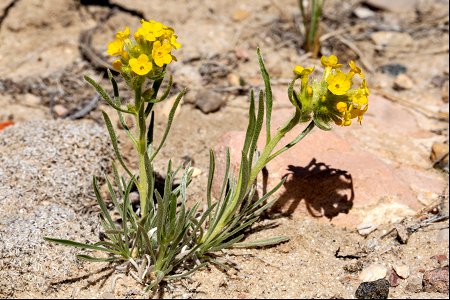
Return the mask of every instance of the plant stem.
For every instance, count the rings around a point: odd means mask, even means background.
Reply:
[[[246,192],[250,189],[259,173],[270,160],[274,158],[271,155],[274,149],[278,144],[283,137],[294,127],[298,124],[301,115],[300,110],[297,109],[294,115],[286,125],[277,131],[277,133],[264,148],[261,155],[253,167],[251,167],[249,180],[246,187]],[[221,218],[211,233],[209,234],[200,241],[200,243],[207,243],[214,239],[221,231],[227,224],[235,209],[239,202],[240,198],[240,193],[242,182],[239,180],[232,199],[229,204],[226,208]]]
[[[137,148],[139,159],[139,181],[138,188],[140,197],[141,219],[145,217],[147,213],[147,205],[148,183],[147,173],[145,161],[145,155],[147,155],[147,142],[146,135],[147,129],[145,120],[146,118],[144,104],[141,98],[141,84],[135,89],[135,104],[137,111],[135,116],[138,130],[138,139]]]

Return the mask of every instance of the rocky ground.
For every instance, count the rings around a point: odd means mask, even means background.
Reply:
[[[113,155],[100,111],[112,112],[82,79],[87,74],[107,85],[105,77],[106,45],[116,31],[127,25],[136,29],[141,18],[158,20],[174,27],[183,46],[177,54],[178,62],[170,65],[169,72],[174,75],[175,92],[187,86],[189,90],[175,119],[172,132],[155,168],[162,172],[169,158],[178,164],[191,160],[197,172],[189,192],[191,203],[204,200],[210,147],[217,150],[219,168],[226,145],[236,154],[242,144],[242,131],[246,129],[249,90],[263,88],[256,58],[256,48],[261,47],[274,87],[273,124],[280,125],[291,112],[286,92],[295,65],[315,66],[319,72],[321,64],[303,51],[300,13],[295,0],[201,1],[156,1],[6,0],[0,3],[0,210],[0,298],[132,298],[153,297],[178,298],[367,298],[371,292],[391,298],[448,298],[449,215],[448,194],[448,150],[449,18],[448,1],[386,1],[378,0],[326,1],[321,29],[321,54],[336,54],[343,61],[354,59],[365,70],[371,92],[369,108],[362,125],[334,129],[330,132],[315,130],[299,144],[268,164],[267,188],[288,177],[278,194],[279,199],[247,240],[286,234],[291,241],[271,248],[226,250],[221,256],[237,266],[225,272],[212,266],[196,272],[191,277],[166,285],[156,294],[145,294],[142,287],[130,276],[103,265],[76,261],[77,250],[47,243],[41,238],[48,235],[95,243],[100,230],[91,182],[92,175],[109,174]],[[173,96],[157,110],[157,133],[163,130]],[[124,131],[117,127],[128,162],[138,168]],[[286,138],[293,137],[303,129],[299,128]]]

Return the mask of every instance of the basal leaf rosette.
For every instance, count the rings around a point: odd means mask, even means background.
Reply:
[[[159,22],[152,20],[149,21],[141,20],[141,26],[132,35],[128,26],[122,31],[117,32],[114,40],[108,44],[107,54],[117,57],[112,64],[115,70],[119,71],[125,78],[131,79],[138,77],[153,79],[159,78],[162,74],[166,65],[177,59],[172,53],[172,49],[178,49],[182,46],[177,40],[177,36],[173,29]]]
[[[290,98],[295,107],[301,111],[301,118],[300,122],[306,122],[313,119],[315,124],[320,128],[324,130],[330,130],[332,122],[340,126],[350,126],[355,118],[361,124],[364,115],[368,108],[368,99],[369,91],[364,73],[353,61],[349,62],[350,71],[346,72],[339,70],[343,65],[338,63],[338,58],[334,55],[327,57],[323,56],[320,61],[324,68],[324,73],[321,80],[310,78],[315,68],[305,68],[301,66],[297,66],[293,69],[296,76],[291,85],[292,92]],[[294,82],[299,79],[301,80],[301,86],[299,91],[293,90]],[[355,75],[359,77],[359,86],[355,88],[351,88],[356,80]]]

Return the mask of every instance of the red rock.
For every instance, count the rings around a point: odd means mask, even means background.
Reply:
[[[395,271],[391,269],[389,275],[388,280],[391,287],[394,287],[399,285],[400,284],[399,282],[400,278],[396,273]]]
[[[267,190],[275,186],[283,177],[288,178],[276,195],[280,198],[269,212],[291,215],[295,218],[311,217],[330,221],[336,225],[353,227],[362,222],[370,222],[378,225],[390,222],[395,222],[408,215],[412,214],[424,206],[418,201],[419,194],[425,191],[439,194],[445,186],[446,180],[443,175],[433,170],[426,170],[421,166],[430,166],[426,149],[420,153],[413,137],[423,138],[423,131],[418,125],[414,116],[404,108],[381,97],[373,96],[370,100],[370,107],[361,126],[357,124],[344,128],[335,127],[331,132],[322,131],[316,128],[298,144],[270,162],[267,167],[268,171]],[[215,148],[217,157],[216,167],[218,175],[223,174],[226,146],[230,147],[233,168],[237,173],[245,132],[229,132],[224,135]],[[287,108],[289,103],[284,93],[274,89],[275,100],[272,121],[272,131],[287,121],[292,110]],[[287,143],[300,133],[305,126],[298,126],[285,137],[279,147]],[[214,187],[216,195],[221,181],[220,176],[216,176]],[[263,133],[257,149],[262,149],[265,139]],[[261,192],[263,188],[260,179],[257,185]]]
[[[441,265],[446,262],[448,262],[448,258],[446,254],[438,254],[440,255],[435,255],[430,258],[435,260]]]
[[[424,291],[429,292],[449,293],[449,267],[447,266],[445,267],[439,268],[427,271],[424,273],[423,280]]]

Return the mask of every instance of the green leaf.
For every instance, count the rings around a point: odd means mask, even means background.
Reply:
[[[158,99],[157,98],[153,99],[154,100],[149,102],[153,103],[158,103],[163,101],[167,98],[169,94],[173,84],[173,80],[172,76],[170,76],[168,85],[162,96]]]
[[[212,204],[212,196],[211,198],[212,190],[212,185],[214,176],[215,168],[215,158],[214,153],[212,149],[210,149],[209,154],[210,154],[209,165],[208,181],[207,188],[207,203],[209,208]]]
[[[258,47],[257,51],[258,59],[260,67],[261,74],[263,78],[265,84],[266,104],[266,145],[270,142],[271,138],[271,121],[272,107],[273,99],[270,78],[264,63],[263,57],[262,57],[260,49]]]
[[[111,262],[115,261],[120,260],[120,259],[116,257],[104,258],[100,258],[87,255],[81,254],[77,254],[76,257],[81,260],[85,260],[91,262]]]
[[[85,80],[94,87],[99,94],[110,106],[119,111],[126,113],[131,113],[131,112],[116,105],[111,99],[104,89],[97,83],[91,78],[87,76],[84,76]]]
[[[262,240],[259,240],[251,242],[240,242],[233,245],[232,248],[250,248],[263,247],[272,246],[289,241],[290,240],[288,237],[282,236],[277,236],[279,237],[274,237]]]
[[[260,91],[259,96],[258,113],[257,115],[255,127],[252,139],[249,154],[249,167],[250,169],[253,163],[253,155],[257,148],[257,144],[260,134],[264,120],[264,104],[263,95],[262,91]]]
[[[44,237],[44,240],[68,246],[76,247],[77,248],[88,249],[97,250],[113,254],[119,254],[118,252],[107,248],[101,247],[94,245],[81,243],[69,240],[62,239],[58,239],[46,237]]]
[[[313,119],[313,121],[318,128],[323,130],[325,131],[329,131],[333,128],[331,127],[323,122],[323,121],[318,118],[319,117],[314,116]]]
[[[96,176],[93,176],[93,184],[94,192],[96,196],[97,201],[100,207],[104,217],[105,217],[109,224],[112,229],[116,229],[115,223],[114,222],[111,217],[109,212],[103,199],[99,191],[99,188],[98,188]]]
[[[147,145],[150,147],[152,145],[154,136],[154,129],[155,115],[153,110],[150,117],[149,128],[148,126],[147,137]]]
[[[254,135],[255,123],[256,123],[255,108],[254,92],[251,89],[250,96],[249,117],[249,122],[247,127],[245,140],[243,148],[243,152],[247,155]]]
[[[102,111],[103,117],[105,121],[111,140],[114,150],[116,157],[124,169],[129,175],[130,177],[134,176],[132,174],[125,164],[123,160],[118,147],[117,138],[113,126],[109,117],[106,112]]]

